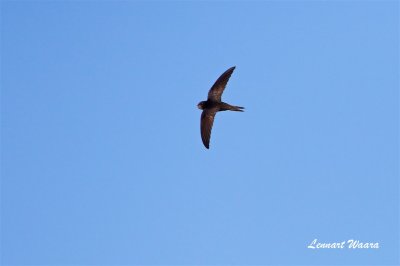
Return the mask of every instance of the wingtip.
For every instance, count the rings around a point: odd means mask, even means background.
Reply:
[[[203,142],[204,147],[207,149],[209,149],[209,144],[205,142]]]

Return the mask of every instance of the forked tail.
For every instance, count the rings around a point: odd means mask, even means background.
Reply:
[[[242,110],[246,108],[238,106],[232,106],[234,107],[233,111],[234,111],[245,112]]]

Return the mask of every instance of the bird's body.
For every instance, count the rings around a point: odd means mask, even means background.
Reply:
[[[203,105],[198,108],[203,110],[206,109],[217,109],[217,113],[219,111],[225,111],[229,110],[234,111],[239,111],[243,112],[243,107],[233,106],[224,102],[202,101],[199,105]]]
[[[235,68],[236,67],[231,67],[220,76],[214,84],[209,91],[207,101],[202,101],[197,105],[199,109],[203,110],[201,117],[201,135],[204,146],[209,150],[209,146],[211,131],[216,113],[220,111],[228,111],[226,110],[243,112],[244,107],[234,106],[221,101],[221,97],[224,90],[229,79]]]

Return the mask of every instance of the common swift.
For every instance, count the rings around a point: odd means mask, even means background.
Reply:
[[[208,97],[207,101],[202,101],[196,106],[203,111],[201,117],[201,133],[202,141],[205,147],[209,150],[209,145],[212,127],[216,113],[220,111],[226,111],[226,110],[243,112],[244,107],[237,106],[233,106],[224,102],[222,102],[221,97],[228,81],[234,70],[235,65],[227,70],[219,77],[211,88],[208,93]]]

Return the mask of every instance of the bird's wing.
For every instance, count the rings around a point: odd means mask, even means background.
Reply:
[[[211,134],[211,132],[214,120],[215,114],[216,116],[217,109],[207,109],[203,111],[201,117],[201,135],[204,146],[208,149],[209,149],[209,145]]]
[[[224,90],[229,79],[233,72],[235,68],[235,66],[234,66],[225,71],[216,81],[209,91],[208,96],[208,100],[219,102],[221,101],[221,97]]]

